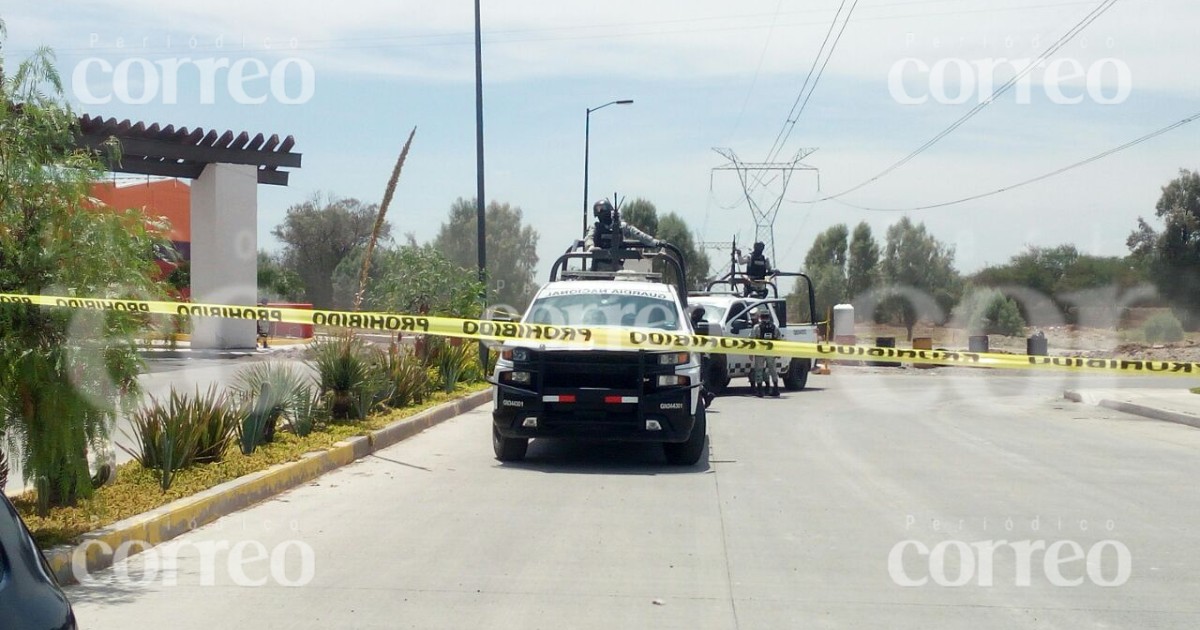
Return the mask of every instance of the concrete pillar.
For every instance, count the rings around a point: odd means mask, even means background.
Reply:
[[[191,285],[193,301],[251,306],[257,302],[257,173],[254,165],[209,164],[191,186],[190,200],[191,246]],[[256,326],[254,321],[249,321],[193,317],[192,347],[210,349],[253,349],[256,345]]]

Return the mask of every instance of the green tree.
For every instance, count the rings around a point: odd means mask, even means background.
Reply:
[[[660,240],[670,243],[679,249],[683,257],[686,269],[686,282],[689,289],[697,290],[703,288],[707,280],[710,268],[710,260],[706,252],[696,246],[697,241],[684,219],[674,212],[669,212],[658,220],[656,232],[650,233]],[[667,274],[665,266],[660,263],[656,263],[656,270]]]
[[[489,303],[507,304],[522,311],[537,290],[534,274],[538,259],[537,251],[538,233],[532,226],[522,225],[523,213],[519,207],[493,201],[486,208],[486,245]],[[442,225],[433,243],[434,247],[462,269],[477,270],[477,237],[475,200],[458,198],[452,205],[447,220]]]
[[[257,284],[259,295],[267,299],[294,302],[300,299],[304,293],[304,286],[299,274],[285,266],[281,256],[260,249],[257,258]]]
[[[865,294],[878,283],[878,268],[880,256],[880,248],[873,236],[870,226],[865,222],[861,222],[855,227],[850,240],[846,272],[847,286],[847,295],[852,299]]]
[[[1140,216],[1137,229],[1129,235],[1127,243],[1134,257],[1145,265],[1151,280],[1162,294],[1181,314],[1185,324],[1193,327],[1200,317],[1200,172],[1181,169],[1178,176],[1162,188],[1162,193],[1155,207],[1155,215],[1163,224],[1162,232],[1157,232]]]
[[[895,318],[905,327],[910,341],[919,316],[930,314],[921,312],[920,305],[914,301],[919,296],[929,296],[945,314],[957,300],[961,283],[953,264],[954,250],[929,234],[923,223],[914,224],[909,218],[905,217],[888,228],[884,257],[881,265],[884,279],[889,285],[890,296],[880,304],[881,314]],[[916,294],[904,294],[914,289]]]
[[[353,310],[356,294],[360,287],[362,266],[366,247],[361,247],[344,258],[335,269],[332,275],[334,287],[333,304],[336,309]],[[378,283],[384,272],[379,266],[383,258],[390,250],[383,248],[376,248],[372,254],[372,261],[368,270],[367,287],[358,310],[380,310],[378,304],[373,298]]]
[[[629,202],[624,203],[620,209],[621,219],[630,225],[634,226],[651,235],[657,235],[659,222],[656,206],[650,201],[639,197]]]
[[[848,241],[849,234],[846,224],[837,224],[827,229],[816,237],[805,258],[806,269],[814,269],[818,267],[831,266],[841,269],[844,275],[847,261]]]
[[[432,315],[472,318],[480,317],[482,310],[480,299],[484,288],[473,269],[467,269],[457,264],[431,245],[421,246],[411,244],[390,250],[375,250],[378,256],[371,266],[380,270],[377,280],[368,284],[367,295],[372,308],[404,313],[426,313]]]
[[[102,175],[96,155],[73,147],[79,121],[64,101],[61,81],[47,48],[20,64],[11,77],[0,77],[0,292],[27,294],[60,294],[72,291],[78,296],[152,298],[165,295],[164,287],[153,280],[158,271],[153,254],[170,247],[161,227],[152,224],[138,211],[96,211],[89,197],[89,186]],[[95,313],[8,303],[0,305],[0,429],[6,444],[20,451],[23,477],[37,489],[39,508],[71,504],[92,492],[86,449],[101,448],[118,410],[131,401],[142,364],[136,352],[133,335],[147,324],[145,318],[117,312]]]
[[[816,300],[817,310],[816,319],[821,320],[826,317],[834,305],[844,302],[848,296],[848,289],[846,272],[848,246],[847,242],[848,230],[844,224],[837,224],[818,234],[805,257],[805,271],[812,280]],[[801,309],[795,312],[807,314],[807,289],[803,278],[797,278],[792,290]]]
[[[1074,312],[1071,306],[1092,307],[1109,306],[1115,292],[1132,288],[1146,282],[1145,272],[1134,255],[1125,258],[1094,256],[1080,253],[1074,245],[1065,244],[1053,247],[1030,246],[1024,252],[1013,256],[1007,264],[988,267],[976,273],[971,280],[973,285],[991,287],[1013,286],[1027,288],[1050,299],[1059,316],[1073,322]],[[1025,319],[1035,321],[1042,315],[1025,312]],[[1115,291],[1096,291],[1102,288],[1110,288]]]
[[[271,232],[285,245],[282,255],[285,266],[299,276],[304,286],[304,299],[319,309],[327,309],[333,306],[333,272],[345,257],[367,243],[374,229],[377,216],[377,206],[351,198],[324,197],[315,193],[310,199],[289,208],[283,222]],[[390,233],[390,226],[385,222],[380,230],[380,239],[386,239]]]

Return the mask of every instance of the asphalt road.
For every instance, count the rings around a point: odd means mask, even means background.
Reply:
[[[978,373],[838,369],[834,375],[810,378],[812,389],[773,400],[736,396],[718,399],[709,415],[710,454],[693,468],[669,468],[656,447],[535,441],[525,464],[500,464],[491,457],[488,408],[478,409],[308,485],[184,536],[181,545],[140,557],[68,590],[83,628],[628,628],[1200,628],[1200,493],[1200,430],[1062,401],[1062,390],[1076,381]]]

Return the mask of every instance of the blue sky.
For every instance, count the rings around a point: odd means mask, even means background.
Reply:
[[[305,163],[286,188],[260,187],[260,244],[277,248],[269,235],[288,207],[318,190],[378,202],[403,139],[413,125],[419,129],[389,217],[396,233],[431,239],[455,198],[475,195],[472,3],[406,1],[161,3],[148,0],[91,0],[69,4],[23,3],[0,13],[7,25],[6,64],[10,67],[39,44],[55,48],[73,105],[82,112],[163,123],[294,135]],[[685,218],[704,241],[750,240],[754,227],[734,174],[710,171],[725,162],[711,147],[731,147],[745,160],[762,161],[786,119],[841,0],[660,1],[589,3],[509,0],[483,3],[487,197],[519,205],[539,231],[543,269],[581,230],[584,110],[615,99],[634,98],[635,104],[592,113],[590,196],[644,197]],[[775,227],[778,267],[797,268],[816,234],[834,223],[868,221],[879,236],[901,214],[858,210],[835,202],[797,203],[848,189],[884,169],[954,122],[978,102],[902,104],[889,89],[889,73],[905,58],[955,69],[984,59],[1032,59],[1100,3],[1067,0],[862,0],[779,158],[806,146],[820,149],[804,162],[820,168],[821,191],[809,172],[794,175]],[[1121,0],[1051,58],[1095,71],[1100,95],[1129,91],[1120,104],[1102,104],[1087,96],[1083,78],[1067,82],[1064,92],[1086,96],[1077,104],[1054,103],[1045,90],[1045,72],[1031,74],[1029,103],[1004,95],[938,144],[884,178],[841,199],[859,206],[891,208],[925,205],[1000,188],[1091,156],[1200,111],[1200,76],[1189,70],[1200,57],[1200,6],[1186,0]],[[1117,256],[1138,215],[1151,216],[1161,187],[1182,167],[1200,169],[1199,121],[1092,165],[1031,186],[966,204],[907,213],[956,248],[961,271],[1003,261],[1028,245],[1075,243],[1082,251]],[[85,60],[160,62],[182,58],[259,59],[269,68],[292,56],[313,68],[313,98],[301,104],[235,102],[219,74],[213,104],[200,103],[200,74],[186,69],[178,78],[178,103],[164,103],[162,85],[146,103],[83,104],[71,78]],[[114,78],[92,68],[83,81],[94,94],[112,93]],[[930,94],[929,76],[914,70],[902,77],[909,93]],[[949,74],[946,91],[953,95],[969,77]],[[296,94],[300,77],[296,71],[282,83]],[[767,188],[755,197],[764,204],[780,190]],[[147,87],[134,73],[130,92]]]

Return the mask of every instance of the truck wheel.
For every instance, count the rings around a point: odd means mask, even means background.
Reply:
[[[714,356],[708,368],[708,372],[705,379],[705,386],[711,392],[717,395],[721,395],[725,394],[730,381],[727,366],[723,356],[719,359]]]
[[[700,407],[696,410],[694,427],[687,441],[678,443],[663,443],[664,453],[669,464],[681,466],[688,466],[695,465],[700,459],[703,454],[706,441],[706,415],[704,407]]]
[[[790,391],[796,391],[804,389],[806,384],[810,368],[810,361],[807,359],[794,359],[791,360],[788,371],[783,380],[786,389]]]
[[[494,451],[496,459],[506,462],[513,462],[523,460],[526,454],[528,445],[528,438],[507,438],[501,435],[496,427],[493,424],[493,434],[492,438]]]

